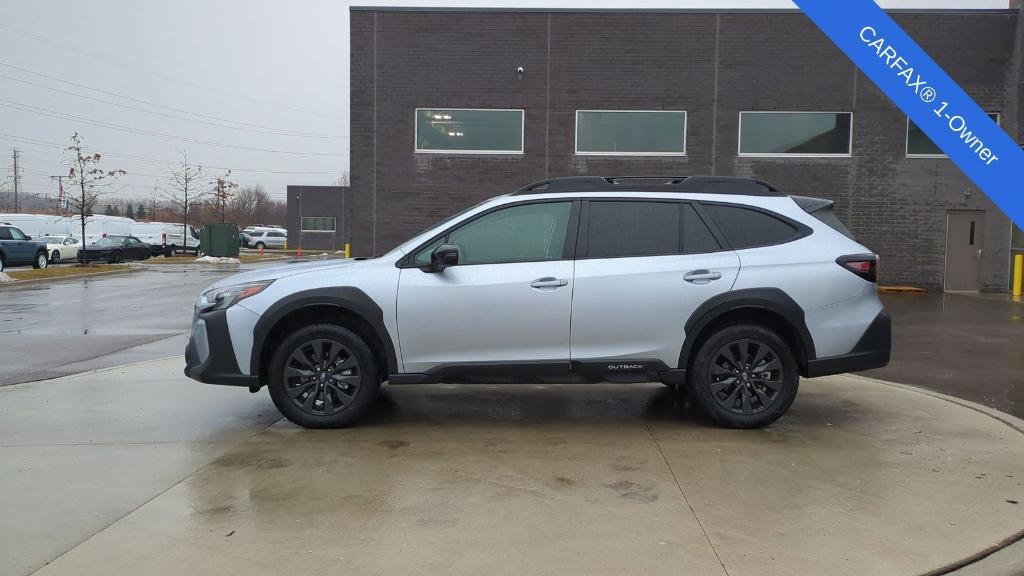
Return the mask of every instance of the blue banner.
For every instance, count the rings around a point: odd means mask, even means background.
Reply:
[[[798,7],[918,126],[924,131],[947,156],[1019,226],[1024,227],[1024,151],[872,0],[794,0]]]

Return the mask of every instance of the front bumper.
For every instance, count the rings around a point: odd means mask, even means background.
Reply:
[[[188,377],[203,383],[249,387],[252,391],[259,388],[259,377],[242,374],[238,366],[232,346],[227,320],[227,308],[197,313],[193,321],[192,332],[185,350],[186,366],[183,373]]]
[[[842,355],[820,358],[808,361],[806,377],[810,378],[865,370],[883,367],[889,363],[891,351],[891,318],[883,309],[878,314],[858,341],[851,352]]]

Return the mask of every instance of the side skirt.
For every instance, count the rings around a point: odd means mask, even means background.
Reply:
[[[664,362],[654,359],[597,359],[599,360],[495,363],[463,363],[439,365],[424,373],[391,374],[387,380],[393,385],[443,383],[461,384],[564,383],[598,383],[603,382],[622,383],[663,382],[677,387],[685,382],[685,369],[670,369]]]

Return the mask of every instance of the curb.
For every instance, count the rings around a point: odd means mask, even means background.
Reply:
[[[12,282],[0,284],[0,290],[22,286],[66,280],[71,280],[97,276],[111,275],[129,273],[141,271],[142,267],[130,267],[125,269],[102,271],[45,278],[21,280],[16,279]]]

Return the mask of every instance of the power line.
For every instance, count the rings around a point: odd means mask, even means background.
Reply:
[[[336,176],[344,175],[345,171],[294,171],[241,168],[230,166],[221,166],[209,164],[202,164],[208,168],[222,170],[230,170],[240,172],[244,172],[289,175],[313,175]],[[66,146],[57,143],[0,133],[0,140],[4,140],[62,150],[66,150]],[[177,165],[181,161],[150,158],[129,154],[109,152],[101,150],[94,151],[103,155],[131,160],[169,165]]]
[[[162,138],[189,143],[259,152],[307,156],[329,156],[334,157],[345,155],[341,153],[328,153],[306,152],[259,148],[197,139],[174,135],[101,121],[69,114],[45,108],[33,106],[15,101],[0,98],[0,106],[8,108],[54,118],[79,122],[113,130],[142,135]]]
[[[0,23],[0,27],[4,28],[10,31],[45,43],[49,43],[80,55],[85,55],[97,60],[109,62],[122,67],[139,71],[170,81],[176,82],[197,89],[203,90],[269,107],[282,109],[304,114],[340,120],[345,120],[340,116],[305,110],[284,105],[272,103],[202,85],[130,64],[108,57],[94,54],[77,46],[73,46],[47,37],[13,27],[6,24]]]
[[[315,133],[265,126],[232,120],[168,106],[104,90],[41,73],[25,68],[6,63],[0,61],[0,66],[9,68],[51,80],[134,102],[228,124],[234,124],[239,126],[227,126],[164,114],[124,104],[96,98],[30,81],[6,75],[0,74],[2,78],[102,103],[175,119],[221,127],[258,132],[265,131],[277,135],[316,138],[333,138],[346,139],[345,135]]]

